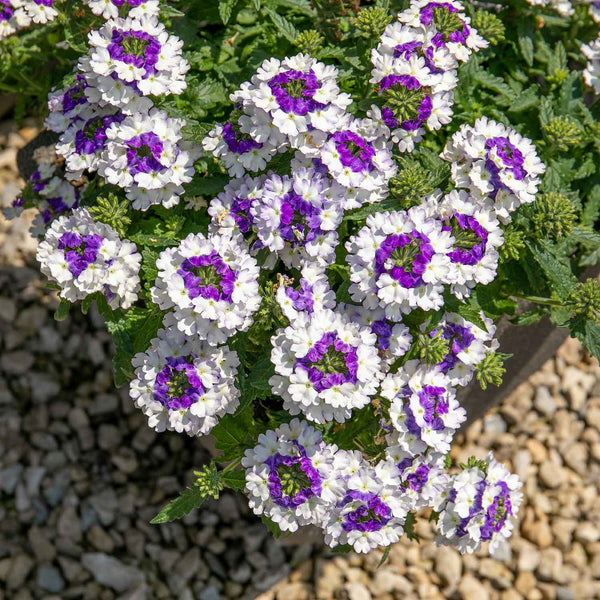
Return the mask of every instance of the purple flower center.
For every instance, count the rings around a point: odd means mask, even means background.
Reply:
[[[281,237],[293,247],[302,247],[316,238],[324,232],[320,227],[321,223],[320,215],[321,209],[317,207],[294,192],[290,192],[281,198],[279,232]]]
[[[338,506],[344,506],[351,502],[360,502],[358,507],[344,515],[342,525],[343,530],[346,532],[356,531],[365,532],[375,532],[381,530],[392,518],[392,511],[377,495],[367,492],[362,492],[351,490],[338,504]]]
[[[93,117],[87,121],[82,129],[78,130],[75,136],[75,148],[78,154],[94,154],[104,148],[107,139],[106,130],[112,123],[119,123],[126,117],[121,113],[116,115],[100,116]]]
[[[434,430],[442,430],[445,426],[442,416],[448,413],[449,409],[449,404],[447,396],[447,391],[444,387],[432,386],[424,386],[422,390],[417,395],[421,406],[423,410],[423,419],[428,426]]]
[[[304,115],[326,106],[314,100],[315,92],[321,87],[321,83],[315,74],[312,69],[307,73],[296,70],[289,70],[275,75],[268,83],[277,102],[282,110],[289,113],[294,113],[298,115]]]
[[[285,292],[286,296],[292,300],[294,308],[299,311],[302,311],[311,314],[314,309],[314,301],[312,293],[313,288],[303,277],[300,281],[300,288],[297,290],[290,286],[286,287]]]
[[[375,153],[373,146],[363,138],[355,133],[348,130],[334,133],[332,137],[334,141],[341,162],[345,167],[349,167],[354,172],[373,171],[375,167],[373,160]]]
[[[186,410],[206,393],[201,379],[193,363],[196,355],[191,355],[187,357],[167,357],[165,366],[157,375],[154,386],[154,399],[160,403],[169,410]]]
[[[201,296],[206,299],[223,300],[232,304],[232,295],[237,275],[224,262],[217,251],[213,250],[208,254],[187,258],[183,261],[177,273],[183,277],[185,286],[191,299]]]
[[[0,21],[8,21],[14,16],[14,11],[11,4],[9,0],[0,0]]]
[[[244,154],[252,150],[262,147],[262,143],[257,142],[248,135],[242,132],[231,122],[226,122],[223,128],[222,136],[230,151],[237,154]]]
[[[409,75],[388,75],[382,79],[379,85],[379,93],[383,96],[385,105],[382,109],[382,117],[386,125],[392,129],[399,127],[410,131],[420,128],[423,124],[432,114],[432,102],[430,88],[421,85],[416,77]]]
[[[405,288],[414,288],[425,284],[421,278],[434,253],[428,237],[414,230],[407,234],[393,234],[387,237],[376,252],[375,259],[375,270],[377,278],[384,273],[388,274]]]
[[[112,32],[112,37],[107,49],[112,59],[131,65],[137,68],[144,69],[144,78],[156,72],[155,66],[158,60],[161,49],[161,44],[152,36],[144,31],[132,30],[123,31],[116,29]]]
[[[100,235],[94,234],[82,236],[77,233],[71,232],[67,232],[62,234],[59,240],[58,248],[63,251],[69,270],[74,277],[78,277],[91,264],[97,259],[98,252],[103,240]]]
[[[295,366],[303,368],[308,372],[309,379],[312,383],[315,390],[319,392],[348,382],[353,384],[357,382],[358,361],[356,348],[340,340],[336,332],[327,332],[322,337],[308,352],[305,356],[297,361]]]
[[[269,457],[264,463],[270,468],[269,480],[268,484],[271,498],[274,503],[286,508],[293,509],[315,496],[321,496],[322,479],[318,472],[313,466],[311,461],[306,455],[304,448],[296,443],[301,456],[285,456],[279,453]]]
[[[475,338],[469,327],[465,327],[455,323],[447,323],[444,327],[442,337],[449,341],[449,351],[443,359],[438,365],[445,374],[459,362],[458,354],[468,348]],[[430,332],[430,336],[434,338],[437,333],[437,329]]]
[[[467,265],[476,265],[481,261],[485,253],[488,237],[488,233],[474,217],[460,213],[455,213],[449,221],[449,225],[444,227],[445,230],[450,230],[455,238],[454,250],[449,255],[452,262]]]
[[[154,171],[161,171],[163,168],[160,159],[163,149],[163,145],[159,137],[153,132],[146,132],[132,138],[124,143],[128,147],[127,154],[127,158],[130,172],[133,176],[139,173],[150,173]]]
[[[420,492],[427,482],[429,478],[430,467],[426,465],[421,465],[413,472],[407,475],[405,480],[407,484],[410,489],[416,492]]]

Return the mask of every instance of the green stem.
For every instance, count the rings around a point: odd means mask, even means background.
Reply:
[[[241,463],[242,457],[240,456],[229,463],[222,471],[222,473],[225,473],[229,472],[233,470]]]
[[[561,307],[564,305],[562,301],[553,299],[536,296],[532,296],[516,294],[511,294],[515,298],[525,300],[533,303],[543,305],[557,307]]]

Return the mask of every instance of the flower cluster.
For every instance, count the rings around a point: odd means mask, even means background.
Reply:
[[[65,179],[64,169],[60,165],[60,158],[56,154],[54,146],[40,146],[34,152],[32,157],[36,164],[36,168],[29,178],[28,183],[22,194],[13,201],[11,207],[4,210],[5,217],[11,219],[19,216],[25,208],[36,208],[38,212],[33,221],[30,231],[33,236],[40,237],[44,235],[50,222],[58,216],[69,212],[78,206],[85,184],[75,185]]]
[[[457,546],[461,552],[471,553],[477,551],[483,542],[490,541],[490,551],[493,553],[503,541],[510,537],[513,527],[510,517],[515,515],[522,500],[521,485],[516,475],[511,474],[489,454],[484,461],[476,461],[480,464],[466,468],[459,474],[453,477],[447,492],[447,497],[441,509],[437,527],[436,543]]]
[[[41,271],[53,282],[61,286],[60,296],[71,302],[83,299],[90,294],[101,292],[111,307],[127,309],[137,300],[140,283],[138,274],[142,255],[136,252],[136,245],[127,240],[121,240],[118,235],[110,226],[93,220],[86,208],[76,208],[70,216],[64,215],[52,222],[38,248],[37,259],[41,266]]]
[[[158,276],[151,291],[152,299],[162,310],[175,309],[168,316],[180,331],[206,341],[211,345],[221,344],[237,331],[245,331],[252,323],[252,315],[261,303],[258,294],[258,266],[256,261],[236,238],[214,234],[206,237],[201,234],[189,234],[178,247],[165,249],[157,260]]]
[[[533,203],[541,181],[540,177],[545,171],[545,166],[539,158],[532,142],[515,131],[497,122],[482,117],[475,122],[474,126],[464,125],[454,134],[442,153],[442,157],[451,163],[452,179],[458,188],[467,189],[477,202],[491,200],[497,217],[505,223],[510,220],[510,214],[522,204]]]
[[[425,129],[436,130],[449,123],[452,117],[453,90],[458,83],[457,70],[459,63],[467,60],[472,52],[485,48],[488,44],[471,25],[469,17],[465,15],[463,6],[458,2],[438,2],[422,0],[412,3],[409,8],[398,16],[399,22],[390,24],[383,33],[380,44],[372,52],[371,58],[373,65],[371,83],[376,85],[380,98],[380,117],[384,125],[391,130],[393,141],[398,144],[399,152],[413,152],[416,143],[423,139]]]
[[[151,340],[149,350],[134,357],[135,377],[130,386],[130,394],[136,405],[148,418],[149,426],[158,431],[172,430],[194,436],[208,433],[223,415],[233,413],[239,404],[239,391],[235,386],[234,380],[239,364],[237,354],[225,346],[215,348],[198,339],[187,336],[175,327],[158,330],[157,338]]]
[[[165,112],[154,107],[150,97],[181,93],[186,88],[185,75],[190,66],[182,57],[182,41],[168,34],[164,26],[157,21],[158,2],[107,2],[92,2],[92,8],[110,17],[100,29],[89,33],[90,50],[79,62],[75,80],[70,86],[53,92],[49,98],[50,114],[46,121],[47,127],[61,135],[56,150],[64,159],[68,178],[76,179],[95,172],[107,182],[123,188],[134,209],[147,210],[151,205],[160,204],[168,208],[177,204],[184,189],[182,185],[191,181],[197,150],[189,143],[182,140],[181,128],[186,124],[182,119],[169,118]],[[133,10],[125,19],[111,14],[126,3]]]
[[[35,24],[44,24],[54,20],[58,14],[53,5],[53,0],[0,0],[0,40],[5,38],[28,26],[33,22]]]

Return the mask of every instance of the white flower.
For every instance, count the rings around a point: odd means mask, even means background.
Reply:
[[[531,140],[523,137],[515,131],[484,117],[476,120],[474,126],[462,125],[447,144],[440,156],[451,163],[452,178],[457,187],[468,189],[472,197],[481,203],[490,197],[493,201],[493,207],[499,219],[505,223],[510,221],[510,213],[518,208],[520,204],[533,202],[541,181],[540,177],[545,171],[545,166],[538,157],[535,147]]]
[[[455,392],[448,379],[439,368],[431,368],[421,364],[416,360],[410,360],[395,374],[388,374],[382,383],[381,395],[391,401],[389,412],[392,424],[395,429],[389,436],[389,444],[398,445],[411,454],[420,454],[430,448],[436,452],[446,454],[449,450],[454,433],[466,418],[466,412],[458,403],[455,397]]]
[[[492,555],[502,542],[508,539],[512,533],[513,525],[510,518],[515,516],[522,501],[521,484],[516,476],[509,473],[504,466],[498,463],[490,452],[481,465],[467,468],[450,480],[447,493],[447,500],[440,512],[437,528],[436,544],[456,545],[461,553],[472,553],[478,550],[483,542],[490,541],[489,549]]]
[[[159,10],[159,0],[84,0],[94,14],[99,15],[106,19],[115,19],[122,16],[139,19],[145,17],[158,16]]]
[[[246,469],[246,490],[251,508],[256,515],[265,515],[278,524],[283,531],[296,531],[299,526],[310,524],[321,526],[328,515],[330,508],[343,492],[343,483],[337,476],[334,466],[334,459],[337,447],[323,442],[319,431],[299,419],[293,419],[290,423],[283,424],[276,429],[259,435],[257,447],[246,451],[242,464]]]
[[[169,208],[179,203],[179,199],[184,190],[182,184],[190,182],[193,176],[194,149],[181,139],[181,127],[185,124],[182,120],[168,118],[165,112],[153,109],[147,114],[136,114],[112,123],[106,130],[107,141],[97,166],[99,173],[110,183],[123,187],[134,209],[147,210],[151,205],[160,204]]]
[[[206,237],[201,234],[190,234],[176,247],[164,250],[157,261],[158,276],[151,292],[152,299],[163,309],[175,308],[172,317],[164,324],[176,323],[178,328],[186,334],[208,340],[208,344],[215,345],[222,343],[237,331],[245,331],[252,323],[252,315],[258,308],[261,300],[258,291],[258,277],[259,269],[255,259],[251,257],[241,240],[215,234]]]
[[[218,422],[220,417],[234,412],[239,404],[240,391],[235,387],[235,378],[239,361],[237,355],[226,346],[214,348],[195,338],[190,338],[175,328],[160,329],[146,352],[136,354],[132,362],[135,369],[135,376],[130,385],[130,394],[136,405],[148,417],[149,425],[157,431],[172,430],[192,436],[207,434]]]
[[[90,50],[88,54],[80,58],[78,66],[83,73],[90,86],[86,91],[91,101],[111,104],[120,108],[127,113],[143,112],[151,107],[149,99],[142,100],[139,96],[179,94],[186,88],[185,75],[189,68],[187,61],[182,58],[182,41],[166,32],[165,26],[158,22],[156,16],[143,16],[139,18],[122,18],[110,19],[98,30],[89,33]]]
[[[376,213],[368,216],[366,225],[346,243],[347,256],[352,284],[349,291],[353,299],[372,309],[379,306],[385,309],[387,318],[399,322],[402,313],[409,313],[415,308],[426,310],[436,310],[442,307],[444,283],[450,283],[450,261],[447,255],[452,249],[452,239],[449,232],[443,230],[440,221],[428,218],[422,207],[413,207],[408,212]]]
[[[269,379],[273,392],[284,399],[284,408],[294,415],[302,413],[307,419],[319,422],[325,420],[342,422],[351,417],[352,410],[366,406],[378,388],[381,375],[379,358],[376,345],[376,336],[367,329],[349,321],[341,312],[324,309],[311,314],[299,313],[287,328],[278,330],[272,340],[271,360],[276,374]]]
[[[61,288],[60,296],[72,302],[82,299],[95,292],[102,292],[112,308],[129,308],[137,299],[140,283],[138,274],[142,256],[136,252],[136,245],[126,240],[121,240],[113,229],[104,223],[94,221],[86,209],[78,208],[69,216],[61,216],[50,225],[43,240],[38,247],[37,258],[41,265],[41,271],[52,281],[58,284]]]
[[[31,15],[26,9],[28,2],[25,0],[0,0],[0,40],[5,38],[30,25],[31,23]]]
[[[345,489],[339,500],[329,511],[327,521],[324,525],[325,542],[332,547],[349,543],[357,553],[366,553],[379,546],[388,546],[398,541],[403,532],[404,521],[409,509],[408,498],[397,492],[401,484],[397,469],[392,460],[381,461],[373,467],[362,458],[352,473],[343,478]],[[350,466],[354,459],[351,452],[346,463]],[[339,455],[345,451],[338,451]]]
[[[582,45],[581,52],[588,58],[588,62],[583,72],[584,80],[588,86],[592,88],[596,94],[600,94],[600,33],[597,38],[588,44]],[[598,13],[600,16],[600,8],[598,8]]]
[[[341,197],[328,198],[327,193],[330,186],[329,180],[311,169],[299,169],[294,171],[291,177],[272,175],[266,179],[260,199],[252,205],[251,209],[260,243],[280,256],[286,265],[298,268],[308,262],[317,262],[326,266],[335,260],[335,249],[338,238],[335,230],[341,222],[343,214],[339,207]]]

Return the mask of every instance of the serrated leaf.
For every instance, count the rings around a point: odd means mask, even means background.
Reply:
[[[530,109],[539,107],[540,97],[540,88],[536,85],[532,85],[524,91],[519,94],[516,99],[508,108],[509,111],[515,113],[523,112]]]
[[[521,326],[525,326],[534,324],[540,321],[546,313],[543,309],[536,309],[529,311],[525,312],[510,319],[510,322],[515,325]]]
[[[577,286],[577,279],[574,275],[566,259],[559,259],[556,255],[550,243],[546,241],[541,241],[536,243],[528,242],[527,244],[535,259],[544,273],[549,283],[551,290],[562,300],[567,300]]]
[[[273,9],[267,6],[264,10],[268,15],[280,34],[288,40],[289,42],[294,43],[298,36],[298,32],[292,23]]]
[[[269,379],[274,373],[274,366],[269,356],[268,356],[260,360],[250,367],[250,372],[246,378],[245,385],[251,387],[258,392],[265,393],[270,396],[271,392],[271,387],[269,383]],[[261,394],[258,394],[257,397],[267,397]]]
[[[238,491],[240,491],[244,489],[246,481],[245,475],[245,471],[241,470],[233,471],[223,472],[221,476],[221,480],[224,485],[229,488]]]
[[[213,123],[198,123],[194,125],[187,125],[182,128],[182,135],[185,140],[192,141],[200,143],[214,127],[216,125]]]
[[[203,491],[196,487],[192,487],[185,490],[176,498],[167,504],[150,522],[152,524],[157,524],[174,521],[183,517],[201,505],[207,498]]]
[[[518,43],[523,57],[529,66],[532,66],[534,61],[534,43],[532,37],[533,33],[533,29],[530,23],[525,21],[520,21],[517,26],[518,36]]]
[[[219,7],[218,5],[219,14],[224,25],[227,25],[231,16],[233,9],[237,3],[237,0],[219,0]]]
[[[245,450],[253,445],[253,433],[255,429],[255,425],[253,415],[252,403],[249,402],[244,405],[243,403],[234,414],[224,416],[215,427],[211,430],[211,434],[216,438],[216,448],[223,451],[223,456],[218,460],[232,460],[242,455]]]
[[[572,337],[576,337],[589,351],[596,359],[600,360],[600,326],[592,321],[584,318],[580,316],[576,316],[567,323]]]

